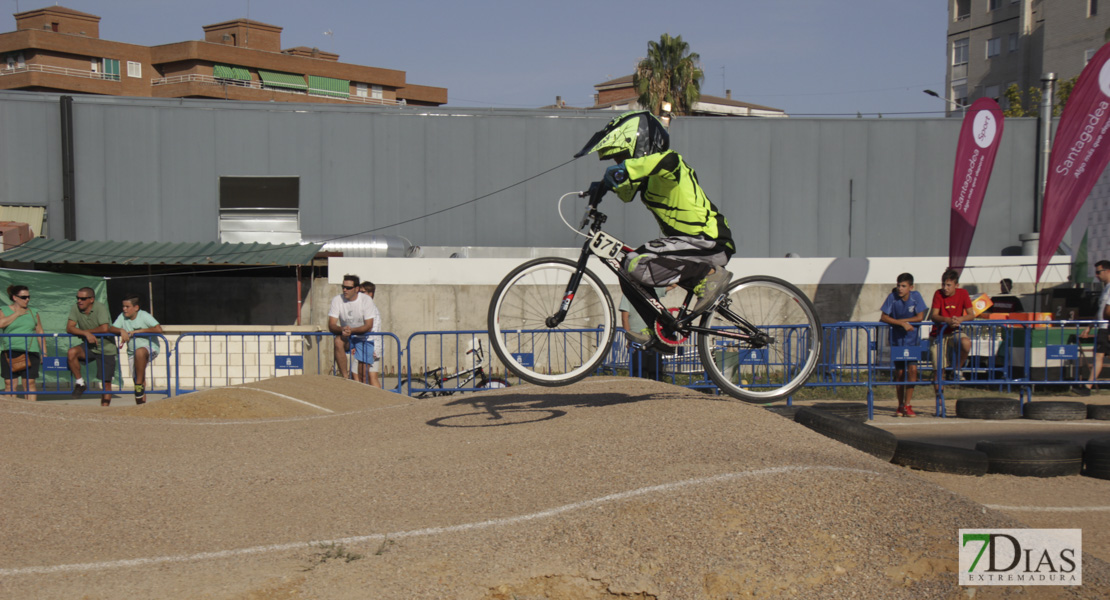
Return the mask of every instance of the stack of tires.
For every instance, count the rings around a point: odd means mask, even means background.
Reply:
[[[899,440],[890,432],[814,406],[793,409],[795,422],[883,460],[918,470],[965,475],[980,476],[988,473],[1036,477],[1052,477],[1084,474],[1093,477],[1110,479],[1110,437],[1091,439],[1085,447],[1077,443],[1065,440],[1023,439],[978,442],[974,449],[947,446],[911,440]],[[971,402],[957,401],[957,413],[964,418],[1005,419],[1022,418],[1020,400],[1000,398],[981,398]],[[1081,405],[1084,419],[1088,408],[1080,403],[1040,402],[1041,407],[1030,411],[1033,403],[1027,404],[1026,417],[1053,420],[1072,420],[1079,412],[1073,404]]]

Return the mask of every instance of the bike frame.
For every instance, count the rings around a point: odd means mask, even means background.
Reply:
[[[704,314],[693,314],[688,311],[689,304],[694,295],[693,291],[688,291],[685,299],[676,316],[641,285],[630,277],[621,266],[621,259],[634,249],[621,243],[619,248],[606,249],[599,247],[619,241],[602,231],[602,225],[608,217],[591,206],[586,217],[590,222],[591,235],[583,245],[575,272],[568,283],[558,312],[547,320],[547,325],[552,328],[560,324],[568,312],[590,257],[595,256],[623,282],[627,283],[656,313],[656,323],[661,323],[664,331],[669,334],[680,332],[686,334],[691,332],[711,334],[723,338],[728,338],[748,343],[759,348],[773,340],[746,320],[729,309],[726,302],[718,304],[715,308],[722,316],[736,324],[741,330],[736,332],[720,329],[712,329],[694,325],[693,321]]]

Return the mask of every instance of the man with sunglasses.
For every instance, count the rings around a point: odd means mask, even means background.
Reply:
[[[1105,354],[1110,353],[1110,329],[1105,328],[1095,328],[1093,355],[1094,355],[1093,368],[1090,374],[1090,384],[1085,386],[1080,385],[1075,388],[1075,392],[1082,396],[1089,396],[1102,369]],[[1097,311],[1093,318],[1097,320],[1110,320],[1110,260],[1101,260],[1095,263],[1095,276],[1104,285],[1100,298]],[[1088,329],[1081,337],[1085,337],[1092,330]]]
[[[341,293],[332,300],[328,315],[328,330],[335,334],[334,353],[340,376],[345,379],[349,378],[348,357],[352,343],[359,344],[369,343],[362,335],[372,330],[377,310],[370,296],[360,293],[360,278],[356,275],[344,275]],[[373,352],[372,345],[367,351]]]
[[[77,291],[75,304],[71,309],[67,321],[66,332],[81,339],[80,343],[70,347],[68,354],[68,366],[75,380],[75,386],[71,396],[78,398],[86,391],[87,384],[82,374],[82,365],[96,361],[100,369],[91,369],[91,374],[102,381],[104,392],[101,397],[101,406],[109,406],[118,350],[113,340],[106,338],[99,338],[95,334],[108,333],[112,323],[108,309],[105,305],[96,302],[93,288],[83,287]]]

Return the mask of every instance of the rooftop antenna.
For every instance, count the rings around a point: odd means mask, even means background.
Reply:
[[[727,95],[727,85],[725,76],[726,72],[726,66],[721,66],[722,78],[722,88]]]

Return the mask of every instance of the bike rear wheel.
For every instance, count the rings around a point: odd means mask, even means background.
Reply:
[[[515,374],[527,382],[547,386],[567,385],[592,374],[609,353],[614,333],[614,308],[609,292],[597,276],[585,269],[575,294],[564,300],[567,286],[577,271],[577,263],[561,258],[540,258],[525,263],[510,272],[498,286],[491,300],[488,316],[489,336],[497,356]],[[547,320],[559,311],[566,299],[567,313],[562,322],[551,328]]]
[[[738,316],[770,338],[765,344],[746,342],[714,334],[698,333],[697,345],[702,364],[710,378],[728,395],[748,402],[769,403],[790,396],[812,375],[818,363],[822,340],[822,329],[812,302],[798,288],[783,280],[767,276],[752,276],[735,281],[729,286],[728,297],[712,312],[702,317],[700,327],[733,332],[746,330],[730,317],[730,313]]]

